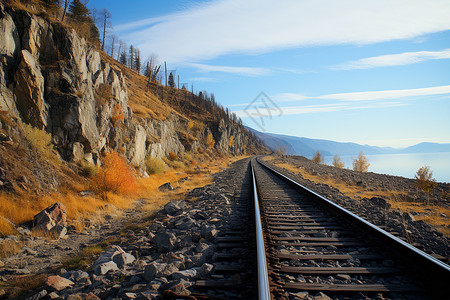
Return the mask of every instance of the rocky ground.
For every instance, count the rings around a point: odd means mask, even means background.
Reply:
[[[356,200],[346,196],[337,189],[326,184],[313,182],[305,179],[299,174],[295,174],[279,167],[274,167],[285,174],[296,179],[299,183],[342,206],[380,227],[407,241],[422,250],[439,258],[448,263],[450,258],[450,240],[444,236],[434,227],[422,221],[415,221],[412,213],[402,213],[397,210],[391,210],[389,204],[385,199],[378,197]],[[315,163],[303,157],[297,156],[284,156],[270,161],[270,166],[279,163],[287,163],[303,169],[311,174],[331,177],[371,190],[380,189],[386,191],[392,190],[405,191],[404,201],[431,202],[438,202],[442,205],[450,205],[450,201],[446,196],[450,191],[450,184],[440,182],[431,194],[427,194],[417,189],[414,185],[414,180],[402,177],[379,174],[369,172],[365,173],[355,172],[351,170],[341,169]]]
[[[248,159],[233,163],[226,171],[214,175],[214,184],[191,191],[184,200],[170,202],[160,211],[150,217],[139,208],[147,199],[140,199],[133,208],[124,212],[119,216],[108,214],[104,223],[99,226],[92,226],[81,232],[69,231],[65,237],[56,241],[29,236],[25,229],[22,236],[9,236],[2,240],[21,240],[25,245],[17,255],[3,260],[0,264],[0,279],[7,284],[0,292],[1,298],[19,294],[20,287],[8,287],[8,282],[17,281],[18,278],[26,279],[35,274],[46,274],[42,285],[31,292],[21,294],[20,298],[39,299],[146,299],[162,299],[164,291],[170,290],[177,294],[205,293],[225,299],[241,299],[242,295],[227,291],[195,291],[194,283],[200,279],[228,280],[233,279],[243,283],[239,273],[224,275],[215,273],[215,261],[220,249],[217,237],[230,230],[247,226],[245,219],[239,216],[238,201],[242,200],[242,186],[247,169]],[[109,244],[93,263],[87,266],[67,262],[85,249],[93,249],[104,241]]]

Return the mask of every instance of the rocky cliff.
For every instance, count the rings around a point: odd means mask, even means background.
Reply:
[[[126,79],[122,71],[124,67],[111,59],[107,59],[94,47],[78,36],[74,30],[63,24],[49,21],[44,14],[40,16],[0,4],[0,109],[5,111],[27,123],[45,130],[50,133],[60,154],[64,159],[77,161],[84,160],[97,163],[103,151],[114,150],[123,153],[134,166],[142,166],[147,156],[164,157],[170,152],[179,153],[188,148],[206,147],[206,138],[210,132],[214,137],[216,149],[232,154],[242,154],[247,144],[254,143],[251,135],[241,126],[236,123],[217,120],[204,124],[203,130],[199,130],[190,140],[183,140],[183,131],[179,128],[186,128],[189,118],[174,110],[165,118],[146,118],[135,116],[129,106],[129,98]]]

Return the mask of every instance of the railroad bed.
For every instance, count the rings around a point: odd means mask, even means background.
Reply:
[[[265,299],[264,294],[269,292],[272,299],[302,299],[310,295],[316,295],[321,292],[332,298],[347,299],[355,297],[363,298],[367,297],[381,299],[450,299],[450,270],[449,266],[427,255],[325,199],[253,160],[253,167],[259,201],[265,253],[261,261],[267,261],[269,288],[264,289],[264,276],[260,274],[259,287],[260,299]]]

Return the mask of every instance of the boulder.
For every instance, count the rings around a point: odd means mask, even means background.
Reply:
[[[164,210],[167,214],[172,215],[178,215],[183,210],[185,206],[185,202],[182,200],[180,201],[171,201],[164,206]],[[168,184],[170,184],[169,182]]]
[[[70,280],[56,275],[57,276],[49,276],[46,281],[46,285],[51,288],[57,291],[60,291],[66,288],[71,287],[74,285],[74,282]]]
[[[119,270],[116,263],[112,261],[110,261],[103,263],[99,264],[94,267],[94,271],[96,275],[104,275],[108,273],[110,271],[115,271]]]
[[[164,192],[165,191],[169,191],[174,190],[174,188],[169,181],[168,183],[166,183],[158,187],[159,190]]]
[[[179,270],[174,263],[166,264],[168,263],[161,263],[153,262],[151,263],[145,267],[144,272],[144,277],[146,280],[150,282],[159,277],[165,277],[170,275],[178,271]]]
[[[135,261],[135,257],[130,254],[125,252],[121,247],[116,245],[112,245],[107,251],[101,253],[98,259],[94,263],[94,269],[98,272],[104,271],[108,272],[107,268],[111,268],[112,271],[119,268],[123,268],[125,265],[133,263]]]
[[[172,250],[176,241],[176,237],[173,233],[167,232],[163,232],[156,234],[154,238],[152,240],[156,247],[159,252],[167,252]]]
[[[67,225],[66,216],[66,209],[64,205],[58,202],[48,207],[33,217],[33,227],[40,230],[44,230],[51,231],[54,227],[58,225],[58,227],[53,230],[60,234]]]
[[[115,262],[119,268],[123,268],[124,266],[132,263],[136,260],[134,256],[128,253],[124,253],[126,252],[122,253],[119,253],[113,256],[113,262]]]

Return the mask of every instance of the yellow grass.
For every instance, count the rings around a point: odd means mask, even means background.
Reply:
[[[387,191],[379,189],[371,191],[372,190],[367,190],[363,187],[355,185],[350,184],[341,180],[335,178],[331,178],[327,176],[314,175],[301,168],[296,167],[292,165],[284,163],[277,163],[276,166],[286,169],[293,173],[297,174],[301,174],[303,178],[311,181],[315,183],[321,183],[326,184],[333,187],[337,189],[343,194],[347,196],[356,200],[363,198],[381,197],[386,199],[394,201],[398,200],[400,196],[407,194],[403,191]]]
[[[388,191],[379,189],[371,191],[367,190],[360,186],[350,184],[341,180],[324,176],[313,175],[305,170],[287,163],[276,163],[275,165],[285,169],[295,174],[301,174],[303,178],[311,181],[315,183],[324,183],[337,189],[344,195],[357,200],[364,198],[380,197],[385,199],[391,205],[391,209],[394,210],[398,209],[402,212],[416,212],[421,214],[414,217],[417,220],[422,220],[427,223],[434,226],[447,237],[450,237],[450,209],[446,207],[435,205],[426,205],[422,203],[401,201],[408,192],[392,190]]]
[[[18,253],[19,253],[20,249],[22,248],[23,244],[22,242],[17,242],[10,240],[5,240],[0,243],[0,258],[3,258],[12,256]]]

